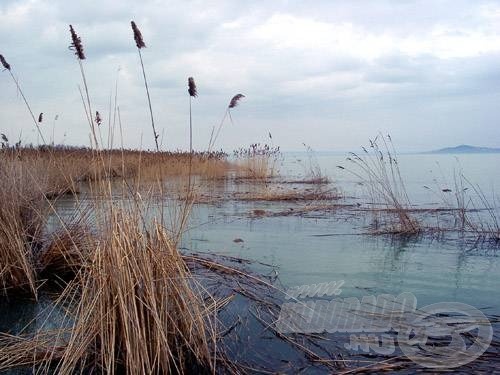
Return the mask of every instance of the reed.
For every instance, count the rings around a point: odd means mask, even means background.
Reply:
[[[4,162],[0,167],[0,293],[5,295],[11,293],[11,289],[16,290],[21,289],[36,296],[36,280],[34,266],[34,256],[40,248],[40,241],[41,233],[45,224],[46,213],[43,206],[43,196],[35,190],[31,190],[31,187],[43,183],[29,173],[20,163]]]
[[[141,49],[146,47],[142,34],[137,26],[134,21],[131,21],[131,25],[133,33],[134,38],[140,59],[140,63],[143,75],[144,83],[146,91],[149,109],[153,134],[157,151],[159,151],[159,146],[158,141],[159,135],[156,130],[155,125],[152,107],[149,89],[142,56]]]
[[[307,184],[328,184],[330,181],[328,177],[324,174],[319,164],[316,154],[312,148],[303,142],[306,152],[307,161],[304,165],[305,178],[301,181],[295,181]]]
[[[236,94],[230,101],[228,105],[225,110],[223,117],[217,129],[214,134],[214,128],[212,131],[211,137],[210,137],[208,150],[211,151],[215,144],[218,138],[221,129],[227,117],[229,116],[232,122],[232,119],[230,111],[230,110],[236,107],[239,103],[245,96],[246,95],[240,94]]]
[[[92,119],[92,111],[89,90],[85,73],[82,61],[86,59],[81,39],[78,35],[74,29],[72,25],[69,25],[70,31],[71,40],[72,40],[70,47],[73,50],[78,62],[83,83],[86,96],[86,102],[82,99],[83,104],[87,119],[90,127],[95,149],[97,150],[99,149],[99,145],[93,120]]]
[[[367,188],[372,206],[372,211],[374,215],[373,226],[376,233],[418,234],[421,230],[421,225],[410,213],[411,207],[411,203],[407,193],[404,181],[401,175],[397,158],[397,154],[391,140],[390,136],[385,137],[380,133],[374,140],[370,140],[370,145],[368,149],[363,147],[363,153],[351,153],[347,159],[355,168],[349,169],[339,165],[339,168],[347,171],[359,179],[360,183]],[[385,212],[392,212],[395,216],[396,220],[383,224],[383,228],[378,228],[385,218],[380,216],[383,211],[376,209],[379,207],[385,208]]]
[[[7,161],[16,161],[35,171],[38,168],[45,173],[39,177],[46,182],[40,186],[48,190],[44,192],[49,196],[54,197],[69,193],[77,193],[82,182],[96,179],[96,175],[113,180],[118,181],[122,178],[129,179],[137,178],[140,174],[143,182],[156,182],[161,175],[171,177],[180,177],[187,176],[189,172],[189,161],[191,157],[192,175],[211,180],[226,178],[229,172],[237,168],[236,164],[229,161],[227,154],[219,151],[215,152],[193,152],[191,156],[189,152],[182,151],[166,152],[154,152],[129,149],[101,150],[102,160],[94,158],[92,149],[83,147],[57,146],[43,146],[37,147],[30,145],[20,146],[13,146],[4,140],[4,147],[0,151],[0,159]]]
[[[106,221],[106,228],[94,252],[76,282],[70,285],[64,293],[68,300],[74,293],[80,296],[75,309],[75,323],[64,354],[58,366],[58,371],[62,373],[73,373],[82,369],[92,369],[111,374],[123,371],[130,373],[184,373],[193,371],[198,367],[211,368],[210,353],[207,339],[211,335],[206,330],[203,302],[193,290],[189,271],[171,239],[160,225],[153,222],[149,230],[143,231],[141,220],[138,214],[110,208]]]
[[[35,117],[34,113],[20,85],[18,80],[12,72],[12,68],[10,64],[6,60],[4,56],[0,54],[0,62],[6,71],[8,71],[13,81],[16,86],[17,90],[20,94],[33,121],[35,129],[37,130],[38,134],[42,140],[44,144],[46,143],[43,135],[39,127],[39,121]]]
[[[278,172],[278,166],[281,156],[280,147],[266,144],[255,143],[246,148],[240,148],[232,152],[239,168],[238,169],[238,179],[265,182],[277,176]]]
[[[198,97],[197,88],[193,77],[189,77],[188,80],[189,105],[189,127],[190,131],[189,135],[190,139],[189,148],[191,155],[193,151],[192,140],[192,99]]]

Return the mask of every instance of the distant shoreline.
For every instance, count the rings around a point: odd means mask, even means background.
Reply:
[[[423,153],[430,154],[468,154],[472,153],[477,154],[483,154],[500,153],[500,148],[479,147],[467,145],[459,145],[459,146],[443,148],[441,149],[425,152]]]

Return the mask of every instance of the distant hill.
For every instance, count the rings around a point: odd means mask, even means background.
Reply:
[[[468,145],[460,145],[455,147],[449,147],[431,151],[427,153],[438,154],[453,154],[474,153],[500,153],[500,148],[479,147]]]

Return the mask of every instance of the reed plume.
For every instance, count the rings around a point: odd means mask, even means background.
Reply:
[[[70,30],[72,42],[71,46],[70,44],[70,49],[72,49],[75,51],[75,55],[77,56],[79,60],[83,60],[86,58],[84,52],[83,47],[81,42],[81,38],[77,35],[71,24],[70,26]]]
[[[131,25],[133,32],[136,45],[138,49],[145,48],[146,46],[145,44],[141,33],[134,21],[131,21]]]
[[[97,110],[96,112],[95,119],[96,124],[100,126],[102,122],[102,120],[100,116],[100,114]]]
[[[192,115],[191,104],[192,98],[198,97],[197,88],[193,77],[189,77],[188,80],[188,92],[190,96],[190,106],[189,111],[190,109],[190,153],[194,152],[193,151],[192,144]]]
[[[189,77],[188,80],[188,92],[191,97],[196,97],[198,96],[197,92],[197,88],[193,77]]]
[[[227,116],[231,117],[230,110],[236,107],[239,103],[241,99],[245,97],[246,96],[240,93],[233,96],[228,105],[225,112],[223,117],[214,136],[213,135],[213,130],[212,133],[209,143],[209,151],[211,150],[215,143],[218,137],[223,124]]]
[[[78,61],[86,95],[87,103],[82,99],[87,117],[91,130],[96,149],[98,150],[98,142],[96,134],[94,125],[91,117],[92,115],[91,104],[89,92],[85,73],[83,67],[82,60],[86,59],[84,52],[82,43],[80,38],[77,34],[72,25],[69,25],[71,37],[72,42],[69,49],[73,49]]]
[[[188,189],[186,202],[188,202],[190,197],[191,189],[191,184],[192,162],[193,151],[192,138],[192,99],[198,97],[197,88],[193,77],[189,77],[188,80],[189,105],[189,147],[190,151],[189,164]],[[187,209],[187,203],[186,204]]]
[[[11,67],[10,68],[10,64],[8,64],[3,55],[0,54],[0,61],[3,66],[5,69],[10,71]]]
[[[231,109],[237,106],[238,105],[240,100],[246,96],[242,94],[236,94],[231,100],[228,106],[228,109]]]
[[[154,120],[150,95],[147,80],[141,52],[141,49],[146,47],[141,33],[134,21],[131,21],[131,25],[133,32],[134,38],[139,54],[141,67],[142,69],[145,87],[148,101],[151,120],[155,143],[157,152],[159,150],[159,146],[158,141],[159,135],[156,131]]]

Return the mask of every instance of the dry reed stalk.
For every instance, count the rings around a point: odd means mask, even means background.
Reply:
[[[212,133],[209,141],[209,145],[208,149],[210,153],[217,140],[221,129],[225,120],[227,116],[231,117],[230,110],[236,107],[239,103],[245,96],[246,95],[240,94],[236,94],[230,101],[224,113],[224,115],[214,135],[214,131],[212,129]]]
[[[92,252],[95,244],[92,240],[90,232],[85,226],[72,223],[51,234],[49,238],[46,240],[46,244],[37,257],[38,274],[42,277],[65,279],[75,276],[83,265]]]
[[[123,371],[130,373],[184,373],[194,371],[198,366],[210,368],[212,364],[207,338],[210,334],[206,329],[206,321],[203,312],[203,304],[198,295],[193,292],[191,276],[183,260],[163,228],[156,224],[146,233],[141,228],[140,220],[122,212],[115,210],[108,219],[109,231],[98,245],[77,283],[65,293],[69,295],[79,290],[80,297],[76,309],[75,324],[64,355],[57,369],[61,373],[71,373],[87,367],[111,374]]]
[[[397,218],[397,222],[393,224],[389,223],[389,227],[381,230],[380,233],[410,234],[418,234],[421,230],[420,224],[410,213],[411,205],[402,176],[399,169],[399,164],[397,160],[397,155],[389,135],[386,139],[383,135],[379,134],[374,140],[370,140],[370,149],[364,148],[362,154],[351,153],[347,159],[355,166],[355,170],[346,169],[340,165],[339,168],[347,171],[359,179],[362,184],[367,187],[371,202],[375,207],[380,204],[392,210]],[[375,233],[379,232],[379,218],[374,216]],[[379,210],[373,210],[374,215],[380,213]],[[381,141],[382,146],[378,145]]]
[[[15,84],[17,89],[21,96],[24,102],[33,121],[34,125],[37,130],[38,134],[41,138],[44,144],[46,143],[43,135],[38,125],[40,121],[37,122],[37,119],[36,119],[33,111],[18,81],[12,72],[11,67],[11,65],[5,60],[4,56],[0,54],[0,62],[4,68],[8,71],[11,77]],[[38,119],[41,120],[41,118]]]
[[[7,294],[9,289],[24,289],[36,296],[36,281],[33,263],[33,253],[39,249],[41,232],[45,221],[45,211],[43,205],[44,198],[42,194],[30,188],[38,183],[20,163],[4,162],[0,168],[0,266],[0,286],[2,293]]]
[[[192,143],[192,98],[196,98],[198,96],[197,89],[195,82],[193,77],[189,77],[188,80],[188,86],[189,100],[190,98],[189,105],[189,109],[190,129],[190,153],[192,154],[193,150]]]
[[[145,71],[141,50],[141,49],[146,47],[141,33],[134,21],[131,21],[131,25],[135,42],[137,47],[140,60],[146,92],[147,96],[150,114],[151,121],[155,143],[157,152],[159,150],[159,146],[158,141],[159,135],[156,130],[155,126],[153,113],[150,95],[148,84]]]
[[[270,146],[266,144],[255,143],[246,148],[241,148],[232,152],[237,160],[236,162],[239,167],[238,172],[238,179],[257,181],[266,183],[278,174],[277,166],[281,156],[281,154],[279,146]]]
[[[72,25],[69,25],[71,38],[72,42],[70,46],[76,56],[78,61],[86,95],[87,105],[83,100],[84,107],[87,114],[87,119],[89,123],[95,145],[94,146],[98,152],[99,146],[98,139],[96,133],[94,124],[91,117],[92,115],[91,103],[89,91],[86,77],[82,61],[86,59],[86,56],[85,56],[81,39],[77,34]]]
[[[59,360],[65,352],[65,345],[54,344],[57,339],[61,335],[60,331],[51,332],[47,331],[31,335],[12,335],[5,333],[0,333],[0,371],[3,371],[18,368],[25,368],[42,365],[50,365],[50,362]]]
[[[18,147],[13,155],[9,150],[0,151],[0,159],[20,160],[27,165],[36,164],[38,166],[28,167],[33,170],[44,170],[44,174],[40,176],[50,188],[47,193],[52,196],[56,196],[60,193],[78,191],[76,184],[81,181],[95,180],[96,173],[104,178],[132,178],[137,176],[140,169],[142,182],[157,182],[161,175],[166,176],[187,176],[190,152],[152,152],[127,149],[105,150],[100,151],[103,160],[94,157],[92,149],[79,147],[59,146],[54,147],[44,146],[43,148],[27,147]],[[236,164],[227,161],[227,155],[221,152],[193,152],[192,159],[192,173],[209,180],[224,178],[230,170],[237,168]]]
[[[271,188],[267,189],[263,192],[261,191],[254,193],[250,192],[240,193],[236,193],[232,195],[232,199],[243,201],[280,201],[303,202],[313,202],[339,200],[341,196],[335,188],[329,189],[324,189],[320,188],[314,189],[300,189],[302,190],[284,189],[281,186],[276,188]]]

